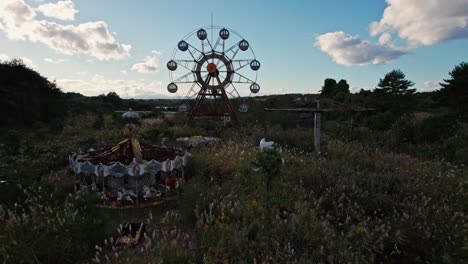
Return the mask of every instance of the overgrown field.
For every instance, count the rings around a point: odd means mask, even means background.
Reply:
[[[120,118],[112,115],[97,116],[90,114],[67,119],[62,132],[45,128],[12,133],[2,131],[1,161],[2,179],[8,182],[1,184],[0,235],[0,260],[6,263],[202,263],[466,263],[468,258],[468,170],[460,162],[451,164],[439,158],[412,155],[410,150],[394,151],[391,144],[370,144],[361,139],[366,131],[327,129],[323,141],[323,155],[318,157],[312,153],[312,130],[307,128],[248,125],[239,129],[228,130],[184,127],[181,118],[149,117],[143,119],[139,133],[140,141],[158,144],[163,136],[169,138],[169,144],[175,145],[176,136],[197,135],[214,135],[222,138],[220,145],[195,149],[187,174],[187,182],[175,192],[177,199],[173,202],[156,208],[116,212],[94,208],[98,198],[91,194],[72,192],[73,176],[67,172],[67,155],[75,150],[114,144],[124,136]],[[116,239],[118,224],[137,220],[147,223],[147,235],[144,246],[138,249],[114,252],[109,244]],[[258,142],[264,137],[279,144],[275,151],[259,153]],[[251,161],[260,161],[264,169],[255,173],[250,166]]]

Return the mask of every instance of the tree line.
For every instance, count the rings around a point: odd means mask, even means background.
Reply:
[[[439,107],[443,107],[448,110],[448,114],[460,120],[464,121],[468,120],[468,63],[462,62],[449,72],[449,78],[440,83],[441,88],[433,92],[421,93],[417,93],[413,82],[407,79],[405,74],[401,70],[397,69],[388,72],[384,77],[380,79],[376,87],[372,91],[361,89],[357,94],[351,94],[349,87],[350,87],[346,80],[337,81],[331,78],[325,79],[320,93],[321,97],[334,100],[340,102],[359,103],[376,108],[378,111],[383,112],[389,111],[396,115],[401,115],[412,112],[422,105],[432,108]],[[427,104],[428,99],[431,103]],[[425,94],[425,96],[420,95]]]

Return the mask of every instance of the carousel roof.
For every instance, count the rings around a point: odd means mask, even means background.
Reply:
[[[174,149],[145,144],[141,144],[134,138],[129,138],[122,141],[115,146],[80,154],[76,154],[69,157],[70,167],[76,173],[93,174],[99,176],[110,176],[120,177],[126,175],[135,176],[139,176],[146,173],[155,174],[161,171],[168,172],[186,165],[187,157],[183,151]]]

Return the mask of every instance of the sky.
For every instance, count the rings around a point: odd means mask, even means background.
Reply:
[[[325,78],[346,79],[353,92],[362,89],[373,89],[385,74],[394,69],[401,69],[420,91],[430,91],[439,88],[438,83],[449,77],[448,72],[461,62],[468,61],[468,0],[326,0],[303,1],[249,0],[224,1],[140,0],[0,0],[0,61],[18,58],[50,80],[54,80],[64,92],[79,92],[89,97],[114,91],[124,98],[166,98],[172,96],[183,96],[189,87],[181,85],[177,94],[170,94],[166,88],[171,81],[166,64],[171,58],[178,42],[190,32],[211,25],[211,15],[214,25],[231,29],[241,36],[232,34],[228,42],[245,37],[261,65],[256,82],[262,87],[258,95],[296,93],[318,93]],[[246,87],[237,87],[241,95],[248,95],[250,90]],[[201,43],[192,37],[189,43],[195,46]],[[253,74],[247,66],[244,74]],[[180,71],[174,76],[181,76],[186,72]],[[250,59],[251,53],[242,55]]]

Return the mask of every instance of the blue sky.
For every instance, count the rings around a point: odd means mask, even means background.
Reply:
[[[0,0],[0,59],[9,59],[19,57],[49,79],[55,79],[63,90],[80,92],[86,95],[95,95],[115,90],[123,97],[150,98],[171,96],[165,89],[170,80],[166,64],[178,42],[186,33],[211,23],[211,12],[214,18],[214,24],[235,30],[248,40],[262,66],[258,74],[258,82],[262,88],[259,94],[288,93],[313,93],[319,91],[325,78],[346,79],[353,89],[372,89],[385,73],[397,68],[405,72],[408,78],[416,83],[415,87],[422,91],[437,88],[437,83],[448,76],[448,72],[457,64],[468,59],[468,0],[434,1],[413,0],[321,1],[189,1],[71,0],[57,1],[20,0]]]

